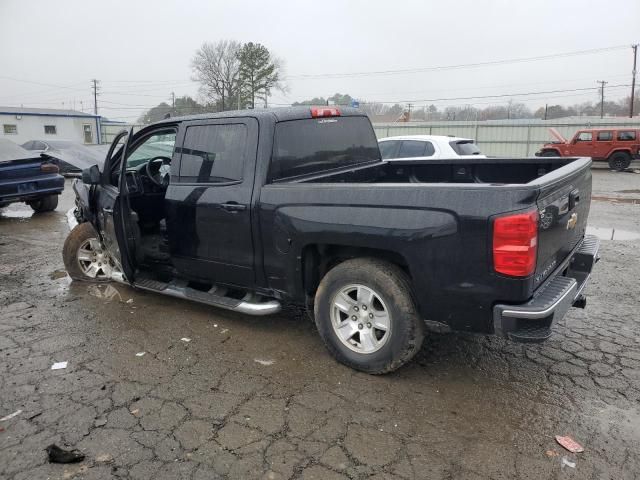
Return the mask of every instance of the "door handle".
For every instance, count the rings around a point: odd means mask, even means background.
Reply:
[[[227,211],[232,212],[242,211],[247,209],[247,205],[243,204],[240,204],[236,202],[228,202],[220,205],[221,208]]]

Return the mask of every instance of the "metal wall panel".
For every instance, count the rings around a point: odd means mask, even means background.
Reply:
[[[447,122],[413,122],[406,124],[397,123],[389,124],[374,124],[374,129],[378,138],[403,135],[450,135],[475,139],[484,154],[496,156],[508,156],[519,157],[532,156],[543,144],[554,140],[549,131],[549,127],[554,127],[566,138],[571,139],[577,130],[588,128],[633,128],[640,129],[640,119],[610,118],[603,119],[588,117],[543,121],[527,120],[468,122],[455,121]]]

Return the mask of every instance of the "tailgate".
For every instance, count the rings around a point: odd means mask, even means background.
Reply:
[[[538,179],[535,183],[540,183],[541,187],[537,202],[540,218],[538,230],[538,253],[534,284],[536,288],[555,270],[583,238],[585,233],[590,206],[592,182],[591,163],[588,159],[581,158],[549,174]]]

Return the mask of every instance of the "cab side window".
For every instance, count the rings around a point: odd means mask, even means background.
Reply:
[[[576,142],[591,142],[592,140],[592,133],[590,132],[580,132],[576,138]]]
[[[191,126],[186,129],[183,145],[179,150],[181,154],[179,181],[183,183],[226,183],[242,180],[242,175],[246,151],[247,127],[243,124],[218,124],[214,125]]]
[[[613,132],[609,131],[602,131],[597,133],[597,141],[612,141],[613,137]]]
[[[620,131],[619,130],[617,139],[620,141],[632,141],[636,140],[636,132],[634,131]]]

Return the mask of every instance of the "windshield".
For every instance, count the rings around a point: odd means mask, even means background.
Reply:
[[[375,135],[368,118],[360,116],[353,117],[337,117],[296,120],[277,123],[275,130],[275,136],[269,178],[273,180],[309,174],[381,160],[380,153]]]
[[[459,155],[480,155],[481,153],[479,149],[475,143],[471,140],[459,140],[450,142],[450,145],[455,152]]]
[[[176,136],[175,130],[168,132],[163,132],[152,135],[146,139],[143,143],[137,146],[127,157],[127,168],[133,168],[147,162],[153,158],[160,156],[171,158],[173,154]]]

